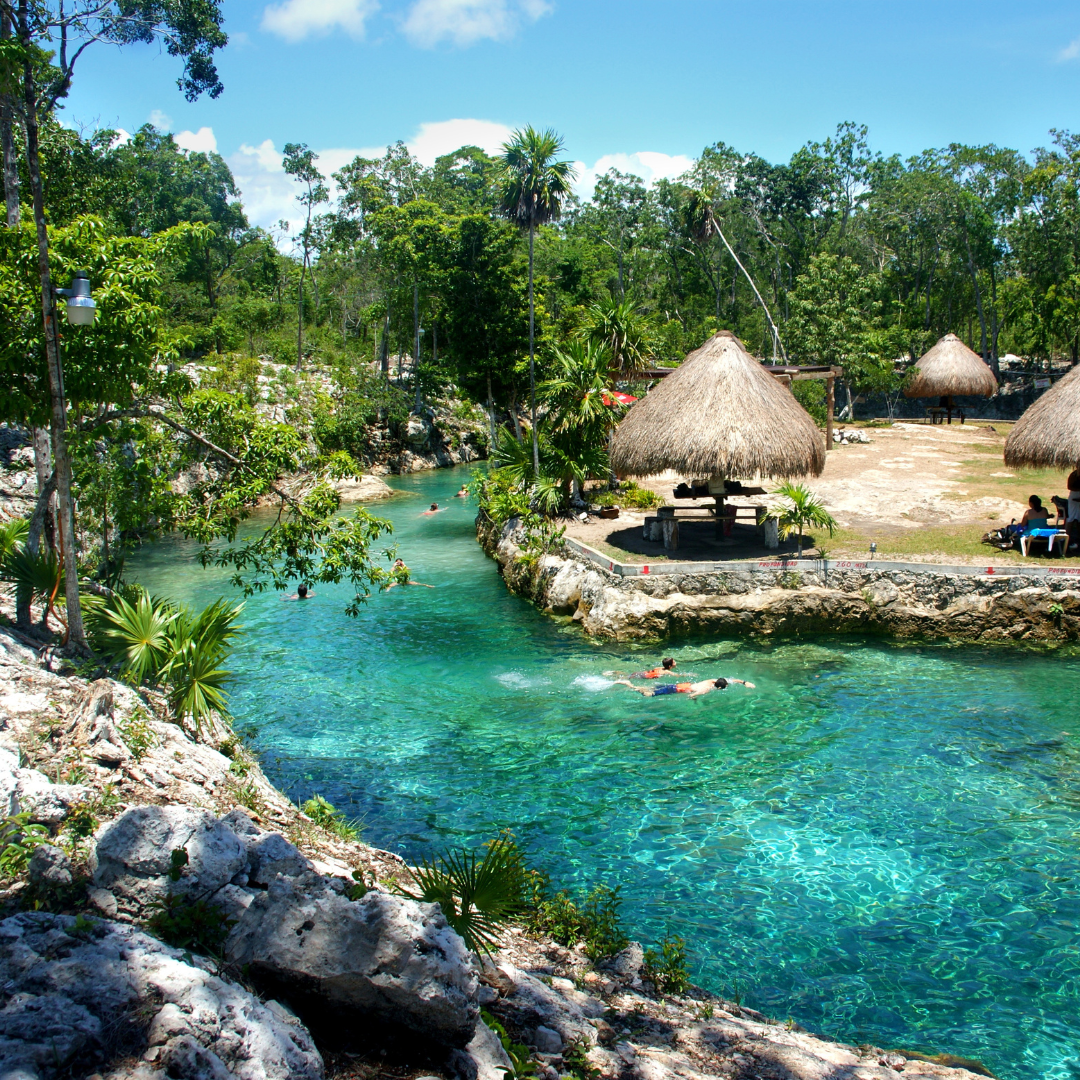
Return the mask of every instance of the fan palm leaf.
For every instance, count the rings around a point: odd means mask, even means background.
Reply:
[[[179,614],[165,603],[142,594],[134,604],[117,595],[111,607],[105,607],[100,614],[107,624],[104,635],[114,654],[123,657],[125,672],[138,685],[148,678],[155,679],[161,677],[171,652],[169,631]]]

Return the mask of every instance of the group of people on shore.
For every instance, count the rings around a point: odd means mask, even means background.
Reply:
[[[1020,522],[1010,527],[1017,533],[1029,530],[1050,528],[1050,518],[1054,516],[1056,527],[1065,531],[1069,535],[1068,547],[1080,546],[1080,469],[1075,469],[1067,479],[1068,498],[1052,496],[1053,511],[1044,505],[1040,496],[1032,494],[1028,501],[1028,507]]]

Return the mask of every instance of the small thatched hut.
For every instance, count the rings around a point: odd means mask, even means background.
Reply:
[[[821,432],[788,389],[753,359],[732,332],[721,330],[689,356],[643,399],[634,404],[615,432],[611,453],[612,467],[619,476],[649,476],[671,469],[687,478],[750,478],[755,476],[792,477],[821,474],[826,460]]]
[[[1015,424],[1006,441],[1004,451],[1005,464],[1013,468],[1034,467],[1068,469],[1080,469],[1080,366],[1074,368],[1032,404]]]
[[[943,337],[919,359],[915,366],[915,375],[904,391],[908,398],[971,396],[993,396],[998,390],[997,380],[991,370],[981,357],[965,345],[956,335],[949,333]]]

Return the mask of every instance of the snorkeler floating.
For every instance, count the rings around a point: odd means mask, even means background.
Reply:
[[[283,597],[283,601],[300,601],[312,598],[316,595],[312,592],[309,592],[307,584],[300,583],[297,588],[297,593]]]
[[[628,680],[616,680],[616,685],[624,685],[645,697],[665,696],[670,694],[685,693],[691,698],[696,698],[716,690],[725,690],[729,684],[739,684],[749,689],[754,689],[756,684],[740,679],[720,677],[696,682],[669,683],[647,688],[636,687]]]

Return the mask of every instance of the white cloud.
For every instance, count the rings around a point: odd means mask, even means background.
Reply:
[[[453,119],[445,121],[423,123],[407,145],[411,153],[424,165],[432,166],[437,158],[467,145],[474,145],[493,155],[500,153],[502,145],[512,136],[512,130],[504,124],[479,119]]]
[[[131,134],[126,130],[122,128],[116,128],[113,140],[110,144],[110,149],[125,145],[131,141]]]
[[[416,0],[403,23],[403,30],[412,43],[423,48],[431,48],[445,41],[460,47],[468,46],[482,39],[505,40],[513,36],[523,22],[533,22],[553,10],[553,5],[546,0]]]
[[[576,162],[577,176],[574,186],[576,194],[583,200],[591,198],[597,178],[613,168],[622,173],[642,177],[647,187],[659,179],[679,177],[693,166],[693,159],[684,155],[672,155],[648,151],[641,151],[633,153],[619,153],[604,155],[589,167],[583,162]]]
[[[280,4],[266,7],[263,14],[262,28],[295,43],[311,35],[323,36],[338,28],[357,40],[364,36],[366,20],[379,8],[378,0],[285,0]]]
[[[202,153],[217,153],[217,147],[216,137],[211,127],[203,126],[196,132],[186,130],[174,134],[173,138],[176,145],[185,150]]]
[[[1078,37],[1057,53],[1057,62],[1065,62],[1076,59],[1080,56],[1080,37]]]
[[[149,115],[148,122],[161,131],[169,131],[172,127],[173,122],[171,117],[160,109],[154,109]]]

